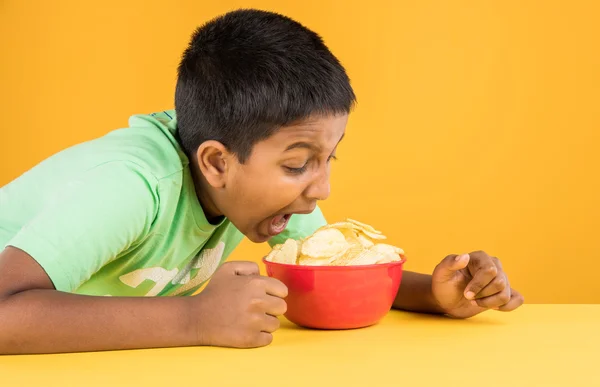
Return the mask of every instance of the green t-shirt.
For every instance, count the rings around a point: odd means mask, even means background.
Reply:
[[[137,296],[191,295],[203,284],[241,241],[244,236],[226,219],[216,226],[208,222],[196,195],[186,157],[175,138],[176,120],[174,110],[159,113],[131,116],[128,128],[113,131],[102,137],[71,147],[52,156],[0,189],[0,247],[14,246],[30,254],[45,270],[58,290],[88,295]],[[321,211],[317,209],[311,215],[294,215],[283,233],[270,240],[269,244],[281,243],[287,238],[304,238],[326,223]]]

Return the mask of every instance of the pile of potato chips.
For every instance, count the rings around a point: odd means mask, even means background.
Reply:
[[[346,219],[346,221],[326,225],[320,228],[312,235],[302,240],[288,239],[285,243],[274,246],[266,258],[267,261],[286,264],[293,264],[311,266],[332,266],[365,265],[387,263],[401,260],[400,254],[404,254],[403,250],[397,247],[379,242],[387,238],[382,233],[371,226],[352,219]]]

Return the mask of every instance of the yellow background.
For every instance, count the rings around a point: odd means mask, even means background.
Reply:
[[[444,255],[482,248],[502,258],[514,286],[523,292],[528,302],[600,303],[599,259],[600,209],[600,113],[599,7],[595,1],[351,1],[347,0],[265,1],[62,1],[0,0],[0,104],[2,111],[0,142],[0,186],[5,184],[55,151],[126,125],[129,115],[172,108],[177,63],[193,29],[203,22],[230,9],[250,6],[283,12],[318,32],[347,68],[360,103],[351,118],[332,178],[333,196],[321,205],[331,221],[348,216],[374,224],[408,252],[407,269],[429,272]],[[267,246],[244,243],[232,258],[259,260]]]

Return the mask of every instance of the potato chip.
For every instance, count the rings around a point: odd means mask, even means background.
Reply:
[[[383,253],[383,254],[387,254],[399,256],[400,254],[404,254],[404,251],[400,248],[387,244],[382,243],[378,243],[369,248],[371,250]]]
[[[359,234],[353,229],[341,229],[340,231],[344,236],[349,245],[362,244],[360,240],[359,239]]]
[[[370,265],[375,264],[386,257],[386,255],[379,252],[368,249],[364,249],[361,253],[348,263],[348,265]]]
[[[358,241],[362,244],[363,247],[368,248],[374,246],[374,242],[363,234],[359,234],[357,237]]]
[[[334,228],[330,228],[315,232],[312,236],[308,237],[303,243],[301,249],[302,256],[303,255],[314,258],[325,257],[330,257],[344,250],[349,247],[349,245],[341,231]]]
[[[298,256],[298,242],[293,239],[287,239],[285,243],[279,247],[275,246],[271,253],[267,256],[266,260],[269,260],[273,262],[285,264],[296,264]]]
[[[297,241],[293,239],[289,239],[288,238],[281,248],[281,252],[291,261],[296,261],[298,257],[299,253],[298,246],[298,241]]]
[[[374,234],[382,234],[381,231],[376,230],[375,228],[367,224],[348,218],[347,217],[347,222],[351,223],[357,226],[362,229]]]
[[[331,265],[342,266],[346,265],[353,260],[366,249],[360,244],[352,244],[349,248],[342,252],[337,254],[334,259],[331,263]]]
[[[396,255],[393,255],[385,254],[383,258],[376,262],[378,264],[382,264],[400,261],[401,260],[400,256]]]
[[[321,229],[326,229],[335,228],[341,231],[341,230],[348,229],[355,229],[356,225],[350,222],[345,221],[347,222],[338,222],[326,225],[321,227]]]
[[[358,234],[356,230],[352,228],[339,228],[338,230],[343,234],[347,241],[354,240],[357,238]]]
[[[344,221],[325,225],[321,227],[310,236],[304,239],[298,240],[289,239],[283,244],[275,245],[266,258],[267,261],[308,266],[326,266],[365,265],[380,264],[398,261],[402,259],[400,255],[405,253],[401,248],[388,244],[379,242],[387,237],[372,226],[352,219],[347,219]]]
[[[266,257],[265,259],[268,261],[274,261],[273,258],[277,255],[280,250],[282,246],[282,244],[276,244],[278,245],[274,245],[269,253]]]
[[[351,219],[347,219],[347,221],[330,224],[324,226],[319,229],[320,230],[335,228],[343,232],[344,231],[351,229],[358,233],[362,233],[372,239],[387,239],[382,233],[371,226]]]
[[[331,257],[323,257],[315,258],[303,255],[301,255],[298,260],[298,264],[300,265],[309,266],[323,266],[330,265],[331,263],[335,258],[335,256]]]
[[[387,239],[386,235],[374,233],[364,229],[362,229],[358,231],[371,239],[380,240]]]

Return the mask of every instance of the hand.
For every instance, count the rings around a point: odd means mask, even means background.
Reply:
[[[288,293],[286,285],[275,279],[259,275],[259,268],[256,263],[248,262],[230,262],[222,265],[215,273],[206,288],[199,294],[193,297],[194,310],[192,312],[196,321],[198,344],[228,347],[247,348],[265,346],[271,343],[273,339],[272,333],[281,326],[277,316],[284,314],[287,308],[284,299]]]
[[[512,311],[524,303],[523,295],[510,287],[508,279],[502,268],[500,261],[495,257],[491,257],[484,252],[480,251],[469,254],[457,255],[450,255],[440,262],[434,270],[432,277],[432,292],[435,300],[446,315],[457,318],[468,318],[489,309],[493,309],[501,311]]]

